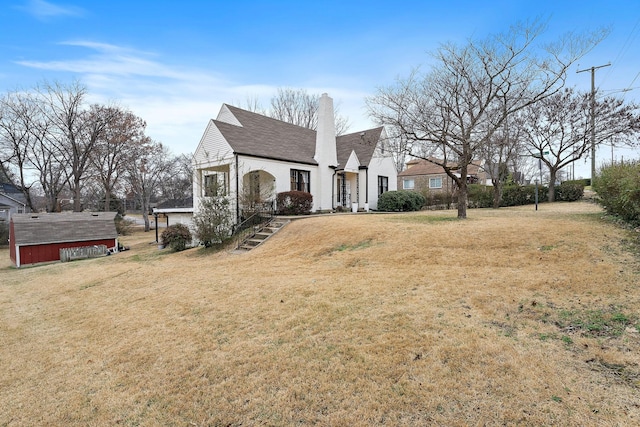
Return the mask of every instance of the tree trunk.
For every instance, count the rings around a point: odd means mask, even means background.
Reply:
[[[109,212],[110,210],[110,190],[105,192],[105,212]]]
[[[552,168],[551,167],[549,171],[550,173],[550,179],[548,189],[548,201],[550,202],[554,202],[555,200],[555,187],[556,173],[557,171]]]
[[[82,212],[81,193],[80,182],[78,181],[74,183],[74,187],[73,192],[74,196],[73,211],[76,212]]]
[[[499,180],[492,180],[493,186],[493,208],[495,209],[499,209],[502,198],[503,188],[503,184],[501,179],[497,179]]]
[[[142,211],[142,215],[144,223],[144,230],[145,232],[149,232],[150,230],[150,224],[148,212],[148,207],[144,207]]]
[[[466,219],[467,215],[467,206],[468,202],[467,187],[466,179],[460,181],[458,192],[458,196],[457,211],[458,212],[457,219]]]

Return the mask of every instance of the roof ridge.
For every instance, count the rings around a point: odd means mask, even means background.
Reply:
[[[317,131],[313,129],[298,125],[293,124],[289,122],[274,118],[267,115],[254,112],[247,110],[228,104],[224,103],[224,105],[231,109],[238,110],[239,112],[256,116],[273,121],[286,125],[300,129],[316,133]],[[238,121],[242,121],[238,119]],[[216,121],[218,120],[213,119]]]

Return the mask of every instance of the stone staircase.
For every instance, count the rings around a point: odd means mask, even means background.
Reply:
[[[238,246],[236,250],[240,252],[247,252],[257,247],[269,238],[276,233],[288,223],[291,221],[274,218],[271,221],[264,225],[254,229]]]

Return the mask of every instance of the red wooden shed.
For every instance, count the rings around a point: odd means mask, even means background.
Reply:
[[[117,233],[114,220],[116,212],[108,212],[93,213],[88,212],[65,212],[61,213],[47,213],[15,214],[11,216],[9,241],[11,260],[16,267],[28,264],[60,260],[60,249],[99,245],[105,245],[109,248],[117,248]]]

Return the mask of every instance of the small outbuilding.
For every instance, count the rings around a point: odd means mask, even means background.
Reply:
[[[65,212],[61,213],[45,213],[15,214],[11,216],[9,233],[10,255],[13,264],[17,267],[30,264],[60,260],[60,249],[104,245],[112,251],[117,251],[118,246],[117,233],[115,225],[115,212]]]

